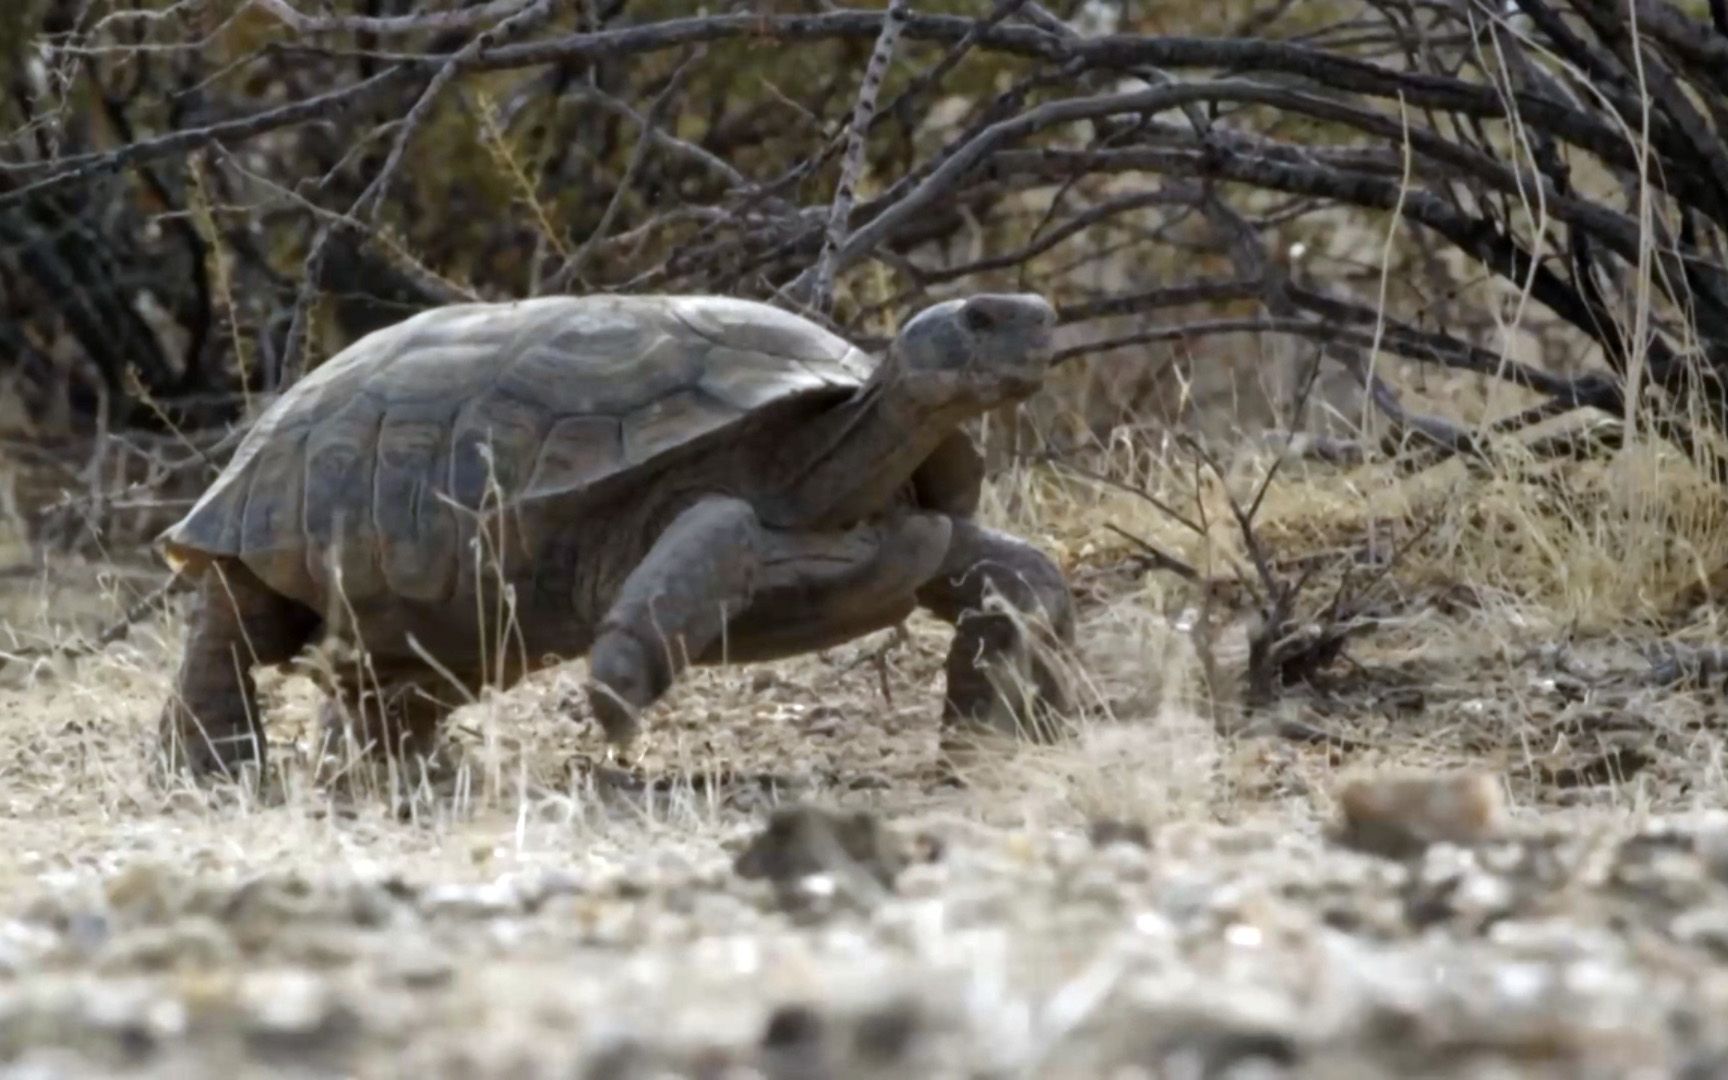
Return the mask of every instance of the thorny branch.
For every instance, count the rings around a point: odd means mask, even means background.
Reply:
[[[1061,308],[1059,359],[1103,379],[1130,366],[1222,364],[1243,340],[1276,357],[1313,349],[1351,374],[1395,435],[1426,442],[1432,455],[1480,453],[1493,437],[1578,408],[1627,417],[1703,456],[1728,430],[1728,17],[1692,18],[1670,0],[1381,0],[1340,23],[1297,6],[1232,0],[1190,13],[1191,33],[1163,34],[1130,5],[1078,5],[1068,21],[1032,0],[981,0],[940,15],[899,0],[876,9],[657,16],[628,3],[495,0],[428,11],[390,0],[260,0],[218,21],[154,17],[137,1],[83,22],[55,0],[0,44],[0,379],[74,445],[100,432],[224,430],[247,422],[242,406],[290,383],[304,368],[314,309],[343,341],[450,298],[528,296],[543,279],[533,252],[574,252],[546,288],[717,291],[805,306],[863,344],[880,345],[892,323],[930,299],[977,289],[1040,289]],[[1503,381],[1521,394],[1506,415],[1428,416],[1404,404],[1412,369]],[[460,82],[498,103],[496,130],[478,133],[450,87]],[[1130,418],[1108,409],[1087,418],[1099,431]],[[884,182],[859,199],[863,172]]]
[[[907,0],[890,0],[879,35],[864,73],[848,131],[846,147],[832,205],[827,218],[824,243],[809,282],[809,307],[826,314],[830,307],[835,274],[839,268],[837,258],[846,244],[848,223],[855,203],[856,184],[864,167],[867,135],[876,113],[878,94],[908,14]],[[803,296],[806,277],[802,275],[787,291],[794,297]]]

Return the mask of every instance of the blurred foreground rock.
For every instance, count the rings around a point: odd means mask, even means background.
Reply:
[[[1338,795],[1342,818],[1335,831],[1334,840],[1348,847],[1390,858],[1405,858],[1439,841],[1471,846],[1497,837],[1506,828],[1504,797],[1498,777],[1478,771],[1447,775],[1398,775],[1356,779],[1346,784]]]
[[[867,903],[893,891],[895,879],[912,859],[908,843],[867,811],[843,812],[813,805],[801,804],[775,809],[764,827],[736,857],[733,870],[745,880],[768,880],[784,907],[803,909],[835,897],[853,903]]]

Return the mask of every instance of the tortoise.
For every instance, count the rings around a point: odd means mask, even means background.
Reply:
[[[825,648],[898,624],[919,606],[953,625],[940,730],[1047,733],[1071,708],[1054,653],[1073,638],[1072,595],[1057,564],[1030,543],[976,521],[984,464],[963,422],[1036,393],[1049,366],[1053,308],[1036,294],[982,294],[934,303],[903,324],[879,361],[815,322],[765,303],[710,295],[568,295],[439,306],[363,336],[307,375],[262,412],[224,470],[185,516],[158,537],[165,559],[195,585],[183,656],[159,724],[170,761],[198,776],[266,761],[252,669],[286,663],[320,640],[358,645],[366,670],[334,679],[323,720],[385,755],[430,754],[443,717],[482,685],[507,686],[533,671],[587,654],[586,698],[610,746],[629,746],[645,711],[690,664],[752,663]]]

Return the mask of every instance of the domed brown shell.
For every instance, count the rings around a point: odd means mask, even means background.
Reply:
[[[237,556],[274,590],[320,606],[336,585],[352,603],[383,595],[433,602],[451,598],[465,544],[484,505],[582,494],[600,482],[706,445],[767,405],[794,399],[842,399],[868,378],[874,362],[844,340],[803,318],[762,303],[707,296],[546,297],[511,303],[454,305],[427,311],[357,341],[296,384],[261,415],[222,474],[183,519],[162,534],[164,552],[179,567],[213,556]]]

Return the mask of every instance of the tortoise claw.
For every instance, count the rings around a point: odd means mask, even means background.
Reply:
[[[660,694],[668,680],[654,663],[654,656],[635,636],[623,630],[614,629],[603,634],[590,652],[587,694],[590,706],[609,743],[619,746],[628,746],[639,732],[641,712]]]
[[[602,729],[608,744],[619,748],[628,747],[635,739],[640,730],[640,719],[641,709],[628,701],[610,686],[598,681],[591,681],[587,689],[590,707]]]

